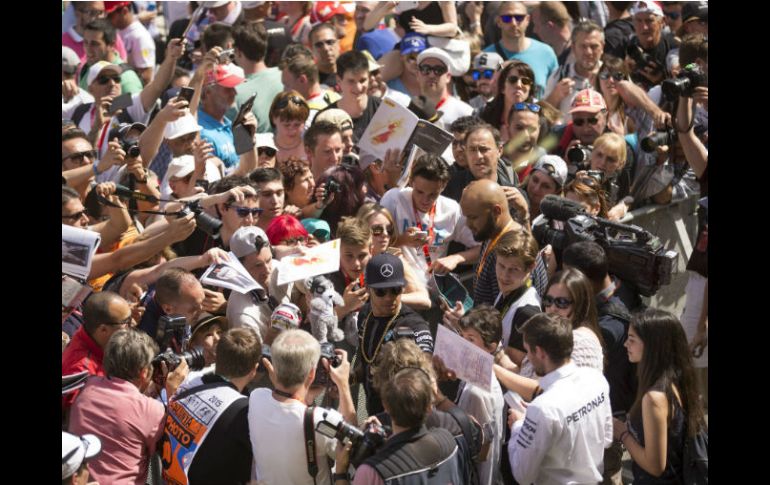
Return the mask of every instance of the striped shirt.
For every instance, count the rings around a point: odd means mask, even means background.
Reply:
[[[497,296],[499,292],[495,269],[496,263],[496,254],[493,249],[486,256],[483,262],[483,267],[480,275],[477,275],[478,265],[482,263],[481,258],[474,267],[474,290],[473,294],[474,306],[485,304],[494,305]],[[482,243],[480,255],[484,255],[487,248],[491,241],[487,240]]]

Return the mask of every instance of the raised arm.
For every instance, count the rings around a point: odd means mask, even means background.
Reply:
[[[706,168],[708,161],[708,151],[701,141],[697,137],[694,132],[693,117],[693,98],[685,97],[680,97],[677,110],[676,127],[679,134],[679,138],[686,159],[698,178],[702,176]]]
[[[145,111],[149,112],[156,101],[171,82],[176,64],[177,60],[181,57],[184,46],[181,39],[173,39],[169,41],[164,60],[154,78],[140,93],[140,98]]]
[[[164,138],[164,132],[168,123],[175,121],[189,112],[185,109],[188,105],[186,100],[174,97],[161,109],[144,131],[140,134],[139,143],[140,153],[145,167],[148,167],[157,154]]]
[[[91,229],[100,233],[101,237],[100,248],[104,249],[108,249],[119,240],[123,233],[128,229],[131,224],[131,218],[125,206],[115,194],[116,187],[114,182],[105,182],[97,185],[94,189],[98,195],[104,197],[111,202],[120,207],[116,207],[109,205],[105,205],[105,209],[110,218],[105,221],[94,225]]]
[[[661,128],[666,125],[666,121],[670,121],[670,115],[657,106],[649,97],[643,89],[630,81],[622,80],[616,84],[618,93],[626,104],[633,107],[640,107],[652,116],[655,121],[656,127]]]

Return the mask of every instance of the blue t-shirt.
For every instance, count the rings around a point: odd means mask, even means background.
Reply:
[[[401,79],[397,77],[387,82],[387,86],[391,89],[405,94],[411,97],[411,95],[401,80]]]
[[[528,38],[530,41],[530,46],[526,49],[516,53],[508,51],[500,41],[498,44],[504,54],[506,60],[516,59],[525,62],[531,67],[535,74],[535,82],[538,88],[538,92],[532,94],[536,97],[542,97],[544,92],[547,81],[551,74],[558,69],[558,61],[554,51],[549,45],[534,39]],[[495,44],[491,44],[483,49],[484,52],[497,52]]]
[[[227,168],[235,167],[239,163],[239,158],[235,151],[232,128],[232,123],[226,116],[223,123],[221,123],[210,116],[201,109],[198,109],[198,122],[202,129],[200,133],[201,139],[205,140],[211,143],[214,150],[213,154],[222,160]]]

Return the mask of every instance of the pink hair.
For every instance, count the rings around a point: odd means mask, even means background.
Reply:
[[[286,214],[276,217],[271,221],[266,231],[268,237],[271,245],[275,245],[279,244],[286,239],[294,238],[300,236],[308,237],[308,232],[297,218],[291,215]]]

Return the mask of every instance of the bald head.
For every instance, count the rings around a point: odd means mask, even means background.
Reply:
[[[460,203],[463,214],[474,237],[478,241],[483,241],[489,239],[501,231],[511,220],[507,198],[503,188],[495,182],[485,179],[472,182],[464,189]]]

